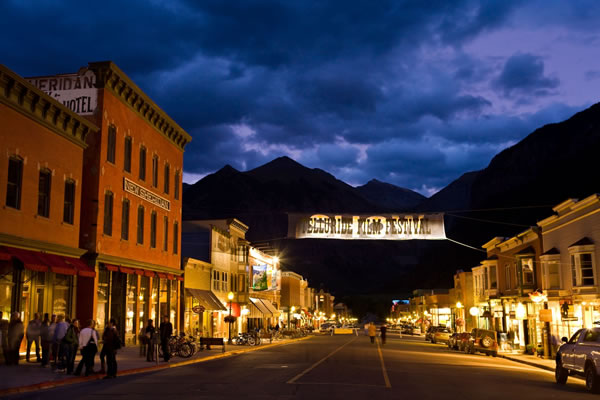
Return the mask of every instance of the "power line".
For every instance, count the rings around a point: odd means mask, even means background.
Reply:
[[[522,227],[528,228],[532,225],[527,225],[511,223],[507,222],[496,221],[490,220],[471,217],[463,216],[447,213],[445,213],[445,215],[453,217],[460,218],[477,221],[481,222],[499,224],[511,226]]]

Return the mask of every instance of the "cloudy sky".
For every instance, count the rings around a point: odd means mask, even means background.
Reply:
[[[318,167],[353,185],[361,185],[374,178],[419,191],[428,196],[468,171],[484,168],[497,152],[515,143],[540,126],[565,119],[600,100],[600,1],[464,1],[460,0],[398,1],[308,1],[138,0],[97,2],[28,0],[4,0],[0,2],[3,38],[0,42],[1,62],[23,76],[73,72],[91,61],[112,60],[194,138],[185,153],[185,180],[191,182],[228,164],[240,170],[251,169],[284,154],[309,167]]]

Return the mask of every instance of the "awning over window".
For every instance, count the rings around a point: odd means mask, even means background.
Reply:
[[[200,304],[204,306],[207,310],[211,310],[218,311],[218,310],[227,311],[227,309],[219,299],[215,295],[212,291],[206,290],[196,289],[190,288],[186,288],[186,291],[195,298],[197,299]]]
[[[273,315],[272,314],[260,299],[256,298],[249,298],[252,303],[262,313],[265,317],[269,317]]]
[[[265,306],[268,310],[274,317],[278,317],[279,316],[279,312],[269,300],[261,299],[260,300]]]
[[[21,261],[26,269],[42,272],[50,271],[58,274],[71,275],[77,275],[87,277],[95,277],[95,273],[94,269],[88,266],[81,260],[76,258],[30,250],[23,249],[4,246],[0,246],[0,260],[8,260],[13,257]]]

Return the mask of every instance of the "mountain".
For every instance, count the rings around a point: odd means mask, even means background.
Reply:
[[[373,203],[375,203],[394,211],[403,211],[418,206],[427,198],[417,192],[373,179],[363,186],[356,187],[356,190],[366,199]]]

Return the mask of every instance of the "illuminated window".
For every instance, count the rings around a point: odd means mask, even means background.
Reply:
[[[51,171],[45,169],[40,171],[39,175],[38,190],[38,215],[45,217],[49,217],[50,204],[51,184]]]
[[[7,187],[6,202],[6,206],[17,209],[20,209],[20,205],[22,189],[23,161],[21,158],[15,157],[9,157],[8,174]]]
[[[577,253],[575,254],[571,254],[571,258],[572,280],[573,286],[595,286],[595,279],[594,275],[592,253]]]
[[[74,222],[75,197],[75,182],[72,180],[65,181],[64,200],[63,218],[63,222],[72,225]]]
[[[522,273],[523,285],[533,285],[534,283],[534,263],[533,258],[527,258],[521,260]]]
[[[546,264],[548,280],[548,288],[553,289],[558,289],[561,287],[560,280],[560,263],[557,261],[551,261]]]

